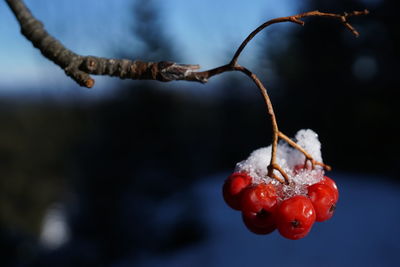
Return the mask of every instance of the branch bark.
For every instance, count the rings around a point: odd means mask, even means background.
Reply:
[[[165,61],[157,62],[145,62],[138,60],[133,61],[126,59],[113,59],[90,56],[82,56],[75,53],[67,48],[59,41],[48,33],[45,29],[43,23],[35,18],[22,0],[6,0],[6,1],[20,24],[22,34],[32,43],[34,47],[38,48],[44,56],[59,66],[65,71],[66,75],[70,77],[80,85],[90,88],[94,86],[94,81],[89,74],[115,76],[124,79],[143,79],[163,81],[182,80],[189,80],[193,81],[204,82],[202,76],[192,75],[188,75],[193,71],[199,69],[199,65],[180,64]]]

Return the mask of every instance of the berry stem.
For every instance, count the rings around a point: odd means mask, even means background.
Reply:
[[[282,183],[289,184],[290,182],[288,175],[284,171],[276,162],[277,147],[279,138],[285,141],[294,148],[304,154],[306,161],[310,161],[312,168],[316,165],[322,166],[327,171],[331,170],[330,166],[316,160],[299,145],[284,134],[280,132],[278,126],[272,103],[265,87],[258,77],[248,69],[238,64],[238,60],[240,55],[249,42],[261,31],[272,24],[284,22],[292,22],[303,26],[305,24],[302,19],[306,17],[324,17],[333,18],[338,20],[356,37],[360,36],[355,28],[348,22],[348,18],[352,16],[368,15],[370,11],[366,10],[360,11],[354,11],[350,13],[337,14],[321,12],[317,10],[291,16],[278,18],[270,20],[264,23],[251,32],[241,44],[228,64],[205,72],[198,72],[197,75],[203,75],[205,80],[216,74],[222,73],[226,71],[238,71],[242,72],[252,79],[253,81],[259,89],[262,95],[267,108],[267,112],[270,118],[272,126],[272,140],[271,159],[268,168],[268,176]],[[278,176],[273,172],[276,170],[282,175],[283,179]]]
[[[281,183],[289,184],[289,179],[287,174],[283,170],[276,162],[276,158],[277,148],[279,137],[279,131],[277,122],[272,103],[268,94],[267,90],[256,74],[253,73],[245,67],[241,66],[237,63],[235,63],[234,69],[242,72],[251,78],[256,85],[259,89],[262,95],[267,108],[267,112],[270,118],[272,126],[272,142],[271,159],[270,163],[268,167],[268,176],[277,180]],[[282,179],[275,174],[274,175],[274,170],[276,170],[282,175],[284,179]]]
[[[313,169],[315,166],[316,165],[322,166],[325,170],[330,171],[331,169],[331,167],[330,166],[318,161],[314,160],[312,156],[308,153],[300,146],[295,142],[287,136],[281,132],[278,132],[278,136],[285,141],[294,148],[298,150],[302,153],[303,153],[306,158],[306,164],[309,160]]]

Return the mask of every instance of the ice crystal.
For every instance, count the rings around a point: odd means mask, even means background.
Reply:
[[[278,145],[276,162],[286,173],[291,181],[290,185],[282,185],[276,180],[267,176],[268,172],[267,168],[270,163],[271,157],[271,146],[260,148],[252,152],[247,159],[237,164],[236,171],[248,173],[252,178],[254,184],[265,183],[271,183],[277,185],[282,192],[282,198],[285,199],[295,195],[305,195],[307,186],[318,182],[323,178],[324,172],[318,165],[313,170],[305,169],[294,171],[295,166],[304,165],[305,161],[305,156],[299,151],[293,148],[286,143],[281,141]],[[322,162],[321,149],[321,144],[316,133],[309,129],[297,131],[294,141],[299,145],[317,161]],[[280,175],[279,172],[275,171],[275,175]]]

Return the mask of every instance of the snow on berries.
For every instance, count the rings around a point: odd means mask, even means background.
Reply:
[[[295,240],[305,237],[311,229],[315,221],[321,222],[329,219],[333,216],[339,196],[337,187],[334,181],[325,175],[322,167],[316,165],[312,166],[311,162],[307,161],[303,153],[285,143],[279,143],[277,147],[276,162],[289,177],[289,184],[284,184],[273,178],[268,176],[268,166],[271,160],[271,146],[253,151],[247,159],[238,163],[233,174],[228,177],[223,186],[223,196],[226,203],[233,209],[241,211],[244,224],[251,232],[258,234],[268,234],[277,229],[283,237]],[[297,133],[294,141],[312,156],[315,161],[322,162],[321,147],[317,134],[311,130],[301,130]]]

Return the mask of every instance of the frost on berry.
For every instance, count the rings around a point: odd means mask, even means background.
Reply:
[[[254,184],[265,183],[278,185],[281,191],[281,200],[287,199],[296,195],[307,195],[307,186],[317,183],[323,178],[324,173],[323,169],[317,166],[312,170],[309,168],[295,170],[295,166],[302,166],[305,162],[305,156],[299,151],[291,147],[285,142],[280,142],[277,147],[277,155],[276,162],[289,176],[291,182],[290,185],[281,185],[277,180],[267,176],[268,171],[267,167],[270,163],[271,157],[271,146],[258,149],[252,152],[248,158],[236,165],[236,171],[248,173],[252,178]],[[294,141],[307,151],[316,161],[322,162],[321,149],[321,144],[318,139],[318,135],[313,131],[309,129],[297,131]]]

